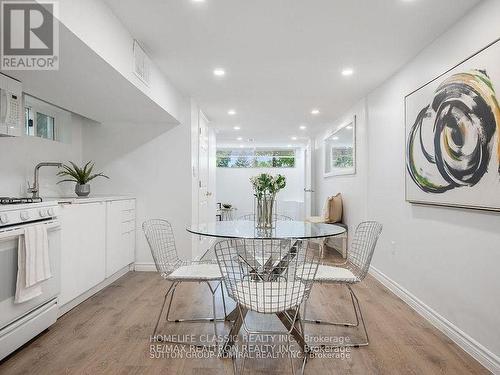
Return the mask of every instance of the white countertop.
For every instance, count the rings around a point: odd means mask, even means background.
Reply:
[[[88,197],[78,197],[74,196],[66,197],[44,197],[43,200],[45,202],[56,202],[60,204],[78,204],[98,202],[102,202],[122,200],[126,200],[135,199],[135,196],[117,195],[92,195]]]

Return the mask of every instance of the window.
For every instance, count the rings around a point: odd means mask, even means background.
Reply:
[[[31,107],[25,107],[25,130],[26,134],[30,136],[34,136],[35,134],[33,111]]]
[[[25,134],[29,136],[34,136],[49,140],[58,141],[62,141],[61,136],[62,132],[64,136],[65,130],[60,126],[64,123],[68,124],[67,120],[71,118],[70,113],[51,104],[25,94],[24,97],[24,114]]]
[[[291,168],[295,167],[295,151],[292,149],[274,149],[270,150],[248,149],[217,149],[217,167],[222,168]]]
[[[55,140],[55,121],[54,117],[38,112],[36,114],[36,135],[39,137],[52,140]]]
[[[55,119],[54,117],[38,111],[36,111],[30,106],[25,106],[25,131],[27,135],[31,136],[35,136],[46,139],[52,140],[56,140],[55,133]]]

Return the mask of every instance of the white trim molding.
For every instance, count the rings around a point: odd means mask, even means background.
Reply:
[[[133,267],[134,271],[157,272],[155,271],[157,271],[155,264],[152,262],[135,262]]]
[[[401,299],[420,315],[424,318],[448,337],[490,371],[495,374],[500,374],[500,357],[496,355],[459,328],[432,309],[403,287],[371,265],[370,270],[370,274]]]

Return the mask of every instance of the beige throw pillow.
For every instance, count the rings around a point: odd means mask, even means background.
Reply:
[[[326,206],[325,215],[325,219],[327,223],[334,223],[341,222],[342,220],[343,206],[342,201],[342,197],[340,193],[336,195],[328,198]]]

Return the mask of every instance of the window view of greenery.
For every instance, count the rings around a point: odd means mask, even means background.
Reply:
[[[217,152],[217,167],[224,168],[291,168],[295,167],[295,154],[294,150],[264,150],[242,149],[219,149]]]
[[[332,157],[332,166],[339,168],[346,168],[353,167],[353,147],[332,147],[331,153]]]

